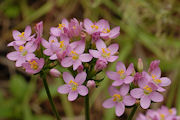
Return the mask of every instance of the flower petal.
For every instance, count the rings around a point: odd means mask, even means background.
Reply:
[[[86,96],[88,93],[88,88],[86,86],[82,85],[78,86],[77,90],[80,95],[82,96]]]
[[[128,93],[130,88],[129,85],[125,84],[123,84],[120,89],[120,95],[124,96]]]
[[[23,57],[19,58],[18,59],[16,62],[16,67],[21,67],[24,62],[25,64],[25,58]]]
[[[140,104],[143,109],[145,109],[149,108],[150,104],[151,104],[151,100],[148,95],[144,95],[140,100]]]
[[[119,80],[120,79],[120,75],[118,74],[116,73],[118,72],[108,71],[106,73],[109,79],[114,80]]]
[[[99,51],[95,50],[89,50],[89,53],[95,58],[99,58],[101,55]]]
[[[28,53],[26,56],[26,60],[29,61],[34,58],[35,58],[35,54],[31,53]]]
[[[49,59],[52,60],[56,60],[57,59],[57,55],[55,54],[52,55],[52,57],[51,55]]]
[[[28,26],[25,28],[24,35],[26,38],[30,36],[32,31],[31,32],[31,28],[32,27]]]
[[[96,47],[98,51],[102,51],[102,48],[106,48],[106,44],[100,39],[96,41]]]
[[[136,100],[136,99],[129,95],[128,96],[124,96],[123,101],[123,103],[127,106],[131,106],[135,104]]]
[[[80,74],[79,72],[75,78],[75,83],[76,81],[79,85],[83,84],[86,79],[87,74],[85,73],[87,72],[81,72]]]
[[[92,34],[92,27],[91,27],[93,24],[93,22],[87,18],[85,19],[84,20],[84,26],[86,30],[87,33]]]
[[[119,37],[120,31],[120,27],[119,26],[114,28],[110,31],[110,33],[109,38],[113,39],[117,37],[118,35]]]
[[[92,58],[92,56],[91,55],[86,53],[87,54],[81,54],[79,58],[82,62],[90,62]]]
[[[63,78],[65,82],[65,83],[69,84],[69,81],[72,81],[70,80],[74,81],[74,77],[68,72],[63,72]]]
[[[51,27],[50,29],[50,33],[54,36],[59,37],[61,33],[61,30],[60,29],[55,27]]]
[[[13,34],[12,32],[14,40],[20,40],[19,34],[20,36],[21,33],[19,31],[15,30],[13,30]]]
[[[126,68],[124,64],[120,61],[118,63],[117,61],[116,70],[117,71],[122,70],[126,71]]]
[[[135,98],[141,98],[143,94],[143,90],[140,88],[135,88],[130,91],[130,95],[134,97]]]
[[[14,61],[18,59],[19,57],[19,52],[15,51],[13,52],[11,52],[7,54],[7,58],[10,60]]]
[[[110,51],[111,55],[115,54],[118,50],[119,49],[119,45],[117,44],[111,44],[108,48]]]
[[[117,104],[112,100],[115,98],[110,98],[106,100],[103,102],[103,107],[106,108],[111,108],[115,106]]]
[[[160,77],[161,83],[158,85],[163,86],[169,86],[171,84],[171,80],[170,79],[166,77],[162,77],[161,79]]]
[[[128,76],[124,79],[124,83],[129,84],[132,82],[133,82],[134,78],[135,77],[129,76]]]
[[[128,67],[126,73],[128,75],[132,74],[133,70],[134,72],[134,66],[132,62]]]
[[[61,61],[61,65],[64,67],[68,67],[72,66],[73,62],[72,57],[67,57],[65,58]]]
[[[58,88],[58,92],[62,94],[66,94],[70,92],[70,90],[71,90],[69,85],[65,84],[66,85],[63,85],[59,87]]]
[[[70,91],[68,95],[68,100],[71,101],[75,101],[73,100],[77,99],[78,95],[78,92],[76,91]]]
[[[73,70],[75,70],[83,63],[79,60],[76,60],[73,64]]]
[[[160,93],[156,92],[152,92],[150,95],[151,100],[154,102],[162,102],[163,101],[163,97]]]
[[[50,56],[54,53],[50,50],[52,49],[45,49],[43,52],[45,55]]]
[[[125,105],[121,102],[120,102],[116,105],[115,109],[116,115],[119,116],[120,116],[124,113],[125,109]]]
[[[111,56],[106,60],[109,62],[113,62],[117,60],[118,58],[118,56]]]
[[[118,86],[122,85],[124,81],[122,80],[117,80],[113,82],[112,85],[113,86]]]

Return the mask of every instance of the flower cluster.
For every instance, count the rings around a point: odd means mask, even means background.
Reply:
[[[152,61],[149,68],[148,72],[144,71],[143,68],[143,64],[141,59],[139,59],[138,66],[138,68],[139,72],[136,72],[132,63],[131,63],[127,69],[126,69],[125,65],[121,62],[117,62],[116,68],[116,72],[112,71],[109,71],[106,73],[109,79],[114,80],[109,90],[110,94],[112,97],[104,102],[103,105],[106,108],[110,108],[115,106],[116,110],[116,114],[117,116],[121,116],[124,112],[125,106],[131,106],[133,105],[140,100],[140,104],[143,109],[146,109],[150,107],[151,101],[156,102],[161,102],[163,101],[163,97],[161,93],[159,92],[163,92],[166,90],[162,87],[170,85],[171,81],[169,78],[165,77],[161,77],[161,70],[159,66],[160,61],[158,60]],[[120,87],[120,90],[118,90],[114,87]],[[130,88],[131,85],[131,90]]]
[[[142,114],[143,113],[139,114],[139,116],[135,119],[138,120],[180,120],[180,116],[177,116],[176,113],[176,109],[174,108],[169,109],[165,106],[162,106],[162,107],[156,110],[149,109],[146,113],[146,115]]]

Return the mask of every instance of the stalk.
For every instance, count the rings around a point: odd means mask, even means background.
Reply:
[[[138,105],[135,105],[132,110],[130,115],[129,115],[127,120],[132,120],[133,116],[134,116],[136,111],[138,107]]]
[[[89,109],[89,95],[88,93],[85,97],[85,120],[90,120]]]

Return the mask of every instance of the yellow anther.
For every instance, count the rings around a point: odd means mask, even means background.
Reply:
[[[126,72],[122,69],[116,72],[121,76]]]
[[[116,101],[122,101],[122,96],[119,94],[114,94],[113,96],[114,100],[113,98],[114,103]]]
[[[60,41],[59,44],[60,42],[60,46],[58,47],[63,48],[64,46],[64,41]]]
[[[92,28],[96,30],[99,28],[99,27],[95,25],[91,25],[91,29]]]
[[[110,57],[111,54],[109,49],[107,48],[108,49],[102,48],[102,56],[106,58],[109,57]],[[108,53],[108,51],[109,51],[109,52]]]
[[[107,29],[104,28],[102,32],[105,33],[109,33],[110,31],[111,30],[107,28]]]
[[[144,88],[145,91],[143,92],[146,94],[148,94],[152,92],[152,88],[150,88],[147,84]]]
[[[156,75],[152,75],[153,81],[157,84],[161,83],[162,81],[160,79],[156,79]]]
[[[171,109],[168,110],[170,114],[173,114],[173,110]]]
[[[17,36],[21,37],[24,37],[24,32],[23,32],[19,35]]]
[[[76,26],[73,26],[73,29],[76,29]]]
[[[30,66],[31,64],[31,69],[37,70],[39,66],[38,67],[38,63],[34,60],[33,61],[29,61]]]
[[[58,28],[62,30],[63,27],[65,27],[65,24],[59,24]]]
[[[161,120],[165,120],[165,115],[164,114],[160,114]]]
[[[70,55],[71,54],[72,55],[72,59],[75,60],[76,60],[80,57],[79,56],[75,51],[71,51]]]
[[[78,85],[78,83],[77,83],[72,80],[70,80],[69,83],[70,84]]]
[[[72,80],[70,80],[69,83],[71,85],[71,89],[74,91],[77,90],[78,83],[77,83]]]
[[[19,50],[21,53],[24,49],[24,47],[23,46],[19,46]]]
[[[54,43],[55,41],[56,40],[51,40],[51,43]]]

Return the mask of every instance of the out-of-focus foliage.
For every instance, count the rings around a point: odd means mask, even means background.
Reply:
[[[44,35],[43,37],[47,39],[49,34],[49,28],[52,26],[57,26],[60,22],[62,18],[71,18],[75,17],[81,20],[86,17],[95,21],[101,18],[107,19],[112,25],[121,27],[121,32],[120,36],[117,40],[120,46],[119,56],[119,60],[129,64],[131,62],[136,63],[138,56],[142,58],[146,68],[147,68],[151,60],[157,59],[161,59],[160,67],[162,68],[162,72],[171,78],[172,84],[166,93],[164,103],[170,107],[175,106],[178,110],[179,115],[180,113],[180,88],[180,83],[179,79],[180,71],[180,7],[180,1],[176,0],[154,0],[150,1],[144,0],[38,0],[4,0],[0,2],[0,52],[2,53],[0,57],[0,64],[8,68],[11,78],[9,81],[7,76],[3,76],[3,81],[9,87],[1,87],[0,83],[0,118],[11,118],[21,120],[32,120],[36,119],[51,120],[52,118],[44,114],[50,113],[51,109],[47,107],[48,103],[46,95],[42,85],[38,85],[43,82],[34,77],[29,81],[27,81],[20,75],[11,76],[19,71],[26,76],[23,71],[14,67],[12,63],[5,58],[6,53],[11,50],[5,46],[13,39],[11,34],[13,29],[22,30],[28,23],[32,26],[39,21],[43,20],[44,24]],[[96,90],[96,92],[92,92],[90,97],[92,119],[115,120],[113,109],[103,111],[103,109],[101,105],[103,100],[108,97],[107,90],[108,86],[111,81],[106,77],[100,86]],[[82,105],[83,100],[81,99],[74,103],[68,103],[65,95],[59,95],[55,89],[63,82],[59,79],[53,80],[49,78],[50,89],[55,99],[55,104],[57,105],[59,113],[63,116],[70,117],[74,120],[72,116],[77,116],[84,111]],[[114,69],[115,63],[108,67],[108,69]],[[126,119],[127,112],[121,119]],[[151,106],[154,107],[158,107],[158,104]],[[61,72],[65,71],[60,68]]]

